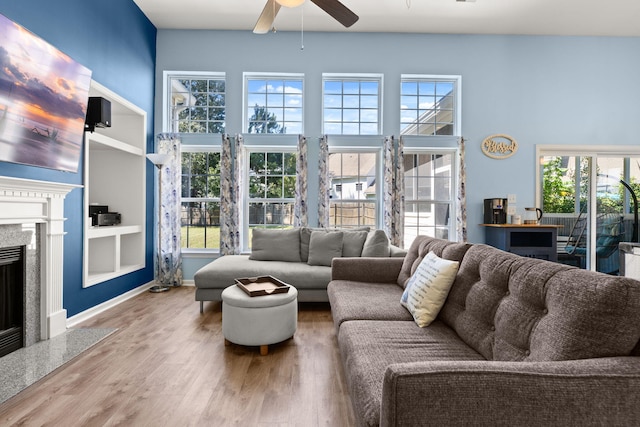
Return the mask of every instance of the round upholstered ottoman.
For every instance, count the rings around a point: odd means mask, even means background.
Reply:
[[[232,285],[222,292],[222,329],[225,340],[225,345],[232,343],[250,346],[260,346],[260,354],[265,356],[268,352],[268,345],[284,341],[292,337],[297,329],[297,289],[291,286],[288,292],[262,296],[251,297],[236,285]]]

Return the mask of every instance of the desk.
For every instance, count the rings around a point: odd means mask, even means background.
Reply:
[[[543,259],[551,261],[557,261],[557,229],[564,227],[561,225],[513,224],[481,224],[485,229],[485,243],[500,249],[523,256],[528,257]]]

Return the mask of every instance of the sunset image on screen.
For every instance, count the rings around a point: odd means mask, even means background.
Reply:
[[[34,34],[0,14],[0,161],[26,164],[67,171],[77,172],[83,137],[85,119],[91,76],[91,71]]]

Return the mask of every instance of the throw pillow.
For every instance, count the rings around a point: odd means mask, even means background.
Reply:
[[[250,260],[275,261],[300,262],[300,234],[298,229],[268,229],[254,228],[252,232],[252,251],[249,258]]]
[[[374,230],[369,232],[366,239],[363,247],[361,257],[388,257],[390,253],[390,243],[388,238],[386,234],[383,230]]]
[[[453,261],[440,258],[431,251],[424,258],[414,273],[409,280],[401,298],[401,304],[407,308],[414,318],[419,327],[427,327],[436,317],[444,304],[457,273],[459,265],[459,261]]]
[[[342,257],[360,257],[362,252],[365,241],[367,237],[368,233],[367,231],[343,231],[343,236]]]
[[[332,229],[318,228],[300,227],[300,240],[301,260],[304,262],[308,262],[310,237],[313,231],[333,232],[337,231],[348,232],[361,232],[359,231],[369,232],[370,227],[359,227],[351,229]],[[352,241],[350,237],[344,236],[345,240],[343,243],[350,247],[346,251],[350,255],[343,254],[343,256],[361,256],[362,247],[364,243],[360,246],[358,255],[352,255],[356,250],[356,243]]]
[[[331,266],[331,263],[333,258],[342,256],[343,234],[342,232],[335,232],[313,231],[310,237],[308,264],[313,265]]]

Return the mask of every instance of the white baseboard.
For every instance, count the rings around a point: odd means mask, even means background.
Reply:
[[[66,324],[67,328],[74,327],[83,322],[113,307],[146,291],[156,283],[152,281],[129,291],[114,298],[68,318],[67,317]]]

